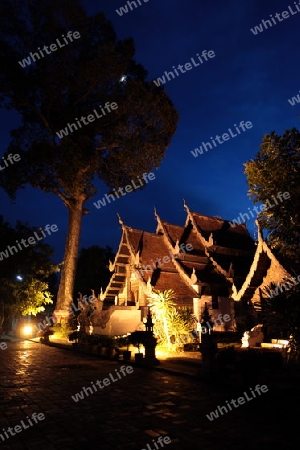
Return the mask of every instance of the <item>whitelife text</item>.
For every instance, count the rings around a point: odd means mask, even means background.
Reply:
[[[77,31],[74,32],[70,31],[68,31],[66,38],[63,33],[62,38],[65,43],[65,44],[61,43],[59,39],[56,39],[55,43],[54,43],[49,46],[44,45],[43,49],[42,50],[39,46],[37,52],[38,53],[30,53],[29,56],[21,61],[18,61],[22,68],[26,68],[24,67],[29,66],[33,63],[31,62],[36,62],[36,60],[39,60],[47,55],[51,54],[51,53],[56,51],[60,48],[62,48],[69,44],[71,42],[73,42],[73,39],[78,39],[81,37],[79,32]]]

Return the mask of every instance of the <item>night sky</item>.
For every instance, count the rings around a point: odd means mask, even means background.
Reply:
[[[148,80],[156,79],[174,67],[191,63],[191,58],[199,62],[196,54],[212,50],[216,56],[172,79],[165,84],[165,89],[180,114],[180,122],[161,166],[144,190],[138,190],[98,209],[92,204],[109,192],[104,183],[97,182],[98,194],[85,205],[91,212],[83,218],[81,247],[110,245],[116,251],[122,232],[117,217],[117,212],[128,226],[155,232],[154,206],[162,219],[182,226],[186,216],[183,206],[183,198],[193,211],[230,220],[252,208],[253,204],[247,197],[247,186],[243,165],[248,160],[255,157],[264,134],[274,131],[281,135],[285,130],[300,126],[300,105],[291,106],[288,100],[299,93],[298,52],[300,29],[300,15],[293,1],[217,0],[213,1],[189,0],[140,0],[141,5],[120,17],[115,10],[125,5],[125,0],[86,0],[82,2],[90,15],[103,11],[115,27],[118,38],[133,37],[136,45],[136,58],[148,71]],[[62,260],[67,228],[67,211],[60,199],[29,186],[18,192],[16,204],[12,204],[6,193],[0,189],[1,213],[13,226],[18,219],[32,226],[44,227],[48,224],[56,224],[60,230],[44,240],[55,248],[55,259],[57,263]],[[203,142],[212,142],[210,138],[227,133],[229,128],[236,134],[234,124],[239,125],[241,121],[252,121],[253,127],[222,143],[195,158],[191,152]],[[1,110],[1,157],[8,143],[10,131],[19,125],[20,120],[16,113]],[[255,35],[249,30],[269,18],[273,16],[272,26]],[[255,237],[254,218],[247,223],[249,231]],[[290,9],[289,17],[283,19],[281,13]],[[275,18],[276,13],[280,13],[281,22]]]

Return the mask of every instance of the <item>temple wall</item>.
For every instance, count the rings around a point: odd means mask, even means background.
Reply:
[[[212,318],[216,321],[220,314],[222,319],[223,325],[220,320],[216,323],[220,324],[214,327],[215,331],[235,331],[234,306],[234,302],[232,299],[225,297],[218,297],[218,303],[219,309],[212,309],[212,300],[211,296],[202,295],[201,299],[194,299],[194,313],[199,321],[206,302],[210,314]],[[230,316],[230,321],[225,322],[223,318],[225,314]]]
[[[93,334],[107,335],[111,336],[118,335],[123,335],[137,330],[143,325],[141,315],[141,310],[135,309],[129,309],[130,307],[127,309],[121,309],[123,310],[115,309],[111,314],[109,319],[104,328],[98,324],[98,326],[96,323],[93,329]]]

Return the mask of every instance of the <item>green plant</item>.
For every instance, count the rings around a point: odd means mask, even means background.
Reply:
[[[67,339],[72,331],[68,324],[64,323],[60,324],[56,324],[50,328],[53,332],[53,335],[58,339]]]
[[[46,329],[38,331],[37,336],[40,337],[40,341],[41,343],[46,344],[50,342],[49,340],[49,336],[54,334],[53,330],[49,328],[46,328]]]
[[[79,333],[78,331],[74,331],[68,335],[68,339],[70,342],[74,341],[78,341],[79,337]]]
[[[173,290],[157,291],[154,290],[152,297],[151,303],[149,305],[154,315],[155,319],[154,331],[158,338],[160,344],[166,343],[171,348],[170,331],[170,319],[171,315],[175,310],[175,293]]]
[[[196,329],[197,325],[197,319],[193,312],[193,308],[189,307],[179,307],[175,310],[177,310],[178,315],[182,321],[183,324],[185,329],[185,332],[191,332]]]
[[[176,298],[174,290],[167,290],[163,291],[154,291],[150,305],[155,321],[154,328],[154,333],[158,340],[159,346],[167,346],[169,349],[174,348],[182,347],[183,336],[188,336],[190,332],[195,326],[195,319],[192,313],[188,308],[176,309]]]
[[[300,361],[300,293],[300,289],[299,285],[292,286],[290,282],[290,289],[280,293],[274,296],[275,285],[273,284],[269,287],[265,289],[264,295],[262,296],[261,301],[255,304],[258,310],[260,321],[264,324],[264,328],[269,339],[274,337],[289,340],[289,350],[290,360],[293,359],[297,361]]]
[[[122,348],[126,347],[127,352],[129,349],[130,342],[127,334],[122,336],[116,336],[115,339],[116,345],[118,348]]]

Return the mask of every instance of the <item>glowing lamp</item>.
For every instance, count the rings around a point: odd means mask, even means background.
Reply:
[[[25,325],[23,329],[23,334],[26,336],[28,336],[33,334],[33,327],[30,325]]]

